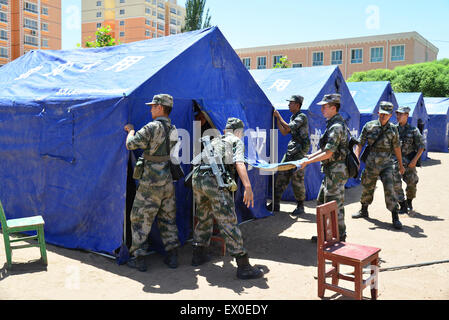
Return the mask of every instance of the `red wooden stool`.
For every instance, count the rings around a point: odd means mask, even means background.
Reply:
[[[376,301],[378,294],[379,251],[382,249],[343,242],[340,242],[337,222],[338,210],[336,201],[333,201],[317,207],[317,227],[318,241],[317,245],[318,271],[318,297],[323,298],[326,289],[334,291],[343,295],[352,297],[359,300],[363,298],[363,291],[367,286],[371,286],[371,298]],[[340,279],[353,282],[355,283],[355,290],[353,291],[337,286]],[[340,265],[348,265],[354,267],[354,276],[346,275],[340,273]],[[363,267],[370,265],[371,271],[369,278],[363,280]],[[325,260],[332,261],[332,267],[326,271]],[[332,277],[332,285],[326,282],[327,277]]]
[[[217,224],[215,219],[213,219],[213,232],[211,237],[211,241],[218,242],[220,243],[221,251],[222,256],[225,256],[226,250],[226,244],[224,238],[220,236],[220,233],[218,227],[217,229]],[[194,229],[198,223],[197,218],[198,217],[194,217]]]

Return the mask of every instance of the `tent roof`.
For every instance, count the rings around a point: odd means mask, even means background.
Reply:
[[[298,94],[304,97],[303,110],[308,109],[321,91],[338,66],[323,66],[321,67],[291,68],[281,69],[250,70],[251,74],[262,89],[269,98],[272,104],[279,110],[288,109],[288,102],[285,100],[289,98],[293,95]]]
[[[386,81],[374,81],[372,82],[347,82],[347,85],[352,94],[353,98],[361,113],[373,113],[381,100],[382,97],[388,89],[392,92],[390,82]]]
[[[207,29],[109,47],[68,50],[42,50],[32,51],[4,66],[0,73],[0,99],[14,99],[18,96],[25,100],[60,100],[87,99],[101,97],[119,97],[130,94],[137,88],[193,44],[214,31],[216,27]]]
[[[395,96],[398,103],[398,106],[406,106],[411,108],[411,113],[413,113],[413,112],[423,95],[421,92],[415,92],[411,93],[395,93]]]
[[[448,114],[449,110],[449,98],[424,98],[428,114],[430,115],[437,114]]]

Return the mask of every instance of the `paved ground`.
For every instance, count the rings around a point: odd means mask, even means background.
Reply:
[[[39,258],[38,249],[32,248],[14,251],[12,271],[6,270],[6,263],[0,270],[0,299],[126,299],[217,300],[317,300],[316,261],[316,245],[308,240],[316,233],[315,214],[315,201],[306,202],[306,214],[298,220],[287,213],[295,208],[290,204],[282,204],[281,209],[285,211],[271,217],[242,225],[245,243],[253,263],[263,265],[268,272],[263,279],[240,281],[235,276],[235,262],[228,256],[222,258],[217,255],[213,262],[199,268],[190,267],[191,248],[189,243],[180,249],[180,267],[174,271],[165,267],[159,254],[148,256],[149,271],[142,273],[116,264],[114,260],[95,254],[48,245],[49,266],[45,269],[35,260]],[[401,217],[404,228],[401,232],[391,228],[391,215],[385,208],[382,184],[378,182],[373,205],[369,208],[370,220],[353,220],[350,215],[359,209],[360,186],[346,191],[346,222],[349,236],[347,241],[381,248],[381,267],[386,268],[449,259],[448,237],[449,223],[449,154],[429,153],[431,160],[425,162],[425,166],[418,169],[420,178],[418,197],[414,204],[415,212]],[[426,299],[449,299],[449,263],[379,273],[379,300],[405,299],[409,300]],[[327,290],[325,299],[346,299]],[[0,265],[6,261],[3,245],[0,245]],[[370,297],[368,288],[363,296]]]

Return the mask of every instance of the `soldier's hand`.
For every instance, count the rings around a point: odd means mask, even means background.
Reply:
[[[401,175],[403,175],[405,172],[405,168],[402,166],[400,166],[399,170]]]
[[[248,209],[251,205],[252,209],[254,206],[253,192],[251,187],[246,187],[248,188],[245,188],[243,200],[244,203],[247,207]]]
[[[277,118],[281,117],[280,116],[280,113],[275,109],[273,111],[273,116]]]
[[[416,168],[417,162],[415,161],[411,161],[408,166],[408,168],[412,169]]]
[[[134,126],[131,124],[126,124],[124,128],[125,131],[130,132],[132,130],[134,130]]]

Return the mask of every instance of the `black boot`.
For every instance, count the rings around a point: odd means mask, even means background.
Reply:
[[[409,211],[413,211],[412,200],[413,199],[408,199],[406,200],[407,204],[407,207]]]
[[[293,216],[299,216],[305,213],[304,208],[303,201],[299,201],[298,200],[297,205],[296,209],[291,213]]]
[[[279,212],[280,210],[280,203],[278,202],[274,202],[274,211],[273,208],[273,203],[270,203],[270,204],[266,206],[266,209],[271,212]]]
[[[207,253],[207,248],[203,246],[201,246],[193,245],[193,253],[191,265],[194,266],[198,266],[210,261],[210,257]]]
[[[366,205],[362,205],[361,210],[358,212],[352,215],[352,218],[356,219],[359,218],[367,218],[369,217],[368,210],[368,206]]]
[[[176,248],[167,252],[167,254],[165,258],[164,259],[164,263],[170,268],[174,269],[178,267],[178,261],[177,257],[178,257],[177,249]]]
[[[145,257],[140,255],[136,257],[132,257],[127,263],[128,267],[137,269],[137,270],[141,272],[145,272],[147,271],[147,267],[145,261]]]
[[[399,203],[400,207],[399,212],[401,214],[407,214],[408,212],[408,206],[406,201],[403,201]]]
[[[240,279],[254,279],[258,278],[263,277],[264,273],[258,268],[250,265],[249,261],[248,254],[238,257],[236,257],[236,261],[238,266],[237,271],[237,277]]]
[[[392,213],[392,219],[393,227],[398,230],[402,229],[402,223],[399,221],[398,210],[399,209],[395,208]]]

